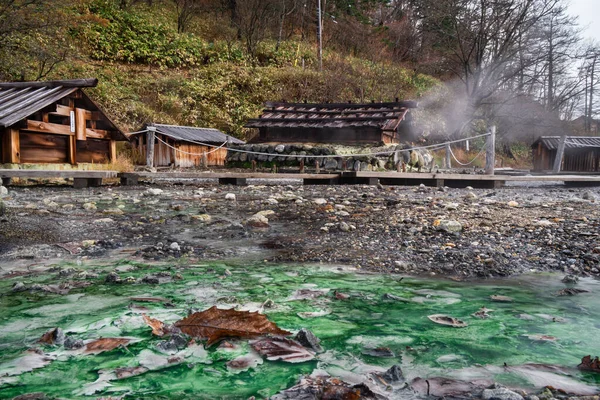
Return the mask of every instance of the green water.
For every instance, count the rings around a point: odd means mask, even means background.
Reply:
[[[32,292],[13,293],[10,288],[18,280],[28,285],[78,280],[77,275],[56,279],[56,273],[0,280],[0,384],[0,398],[10,398],[24,393],[41,392],[59,398],[94,398],[111,395],[129,398],[265,398],[295,384],[299,377],[320,369],[353,383],[363,380],[370,372],[381,372],[395,364],[400,364],[407,378],[441,376],[463,379],[492,379],[514,387],[529,389],[564,380],[565,387],[582,387],[585,392],[593,392],[600,381],[598,374],[577,372],[574,368],[586,354],[600,355],[600,298],[596,294],[600,288],[600,282],[583,279],[576,287],[590,291],[576,296],[557,296],[555,292],[566,287],[557,275],[534,275],[501,281],[467,282],[362,274],[355,271],[311,266],[231,265],[140,264],[123,262],[110,265],[61,266],[100,273],[91,286],[73,290],[67,295]],[[308,327],[319,338],[325,351],[314,360],[296,364],[255,359],[255,364],[246,371],[229,370],[225,362],[252,352],[246,341],[231,341],[238,346],[232,350],[217,347],[189,349],[180,354],[185,362],[169,366],[165,361],[170,355],[162,353],[154,346],[163,339],[154,336],[142,320],[142,313],[171,324],[187,315],[189,309],[203,310],[214,305],[224,308],[236,307],[241,310],[260,310],[282,328],[292,332]],[[85,340],[107,337],[125,337],[133,339],[129,346],[94,355],[65,350],[60,346],[40,346],[35,343],[43,333],[54,327],[61,327],[68,335]],[[182,278],[155,285],[143,284],[106,284],[103,277],[117,265],[121,276],[139,278],[151,273],[180,273]],[[567,371],[558,375],[530,374],[503,368],[504,363],[512,367],[528,363],[552,364],[567,367]],[[453,328],[435,324],[426,317],[432,314],[445,314],[461,319],[470,325],[465,328]],[[149,372],[120,380],[111,375],[116,368],[149,366]],[[296,300],[294,296],[299,289],[325,290],[322,296],[306,300]],[[135,302],[129,298],[142,296],[167,298],[174,307],[168,308],[162,303]],[[383,347],[391,349],[395,357],[382,358],[364,354],[369,348]],[[31,368],[38,360],[25,350],[36,346],[42,349],[49,360]],[[471,316],[483,306],[493,310],[486,320]],[[490,295],[512,296],[513,303],[491,302]],[[316,312],[324,315],[303,319],[297,313]],[[383,299],[386,293],[401,297],[404,301]],[[536,340],[536,335],[553,336],[555,341]],[[274,307],[260,308],[267,299],[274,301]],[[347,299],[336,299],[335,291],[348,295]]]

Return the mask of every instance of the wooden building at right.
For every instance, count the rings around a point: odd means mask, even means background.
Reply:
[[[591,173],[600,173],[600,137],[596,136],[567,136],[565,140],[565,147],[560,172],[566,172]],[[561,140],[561,136],[542,136],[535,141],[532,145],[533,165],[533,171],[538,172],[547,172],[552,171]]]

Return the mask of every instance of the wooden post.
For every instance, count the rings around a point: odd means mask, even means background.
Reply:
[[[446,144],[445,153],[445,168],[450,169],[451,167],[451,151],[450,144]]]
[[[206,152],[203,152],[201,158],[201,164],[203,168],[207,168],[208,166],[208,157]]]
[[[117,146],[116,145],[117,142],[114,140],[110,140],[110,158],[113,163],[116,161]]]
[[[68,139],[68,160],[71,165],[75,165],[77,164],[77,160],[76,153],[77,152],[76,148],[77,144],[77,140],[75,136],[69,136]]]
[[[492,125],[490,129],[490,134],[487,138],[486,161],[486,166],[485,171],[487,175],[494,175],[495,161],[495,145],[496,127]]]
[[[556,155],[554,161],[553,168],[553,172],[554,174],[558,174],[560,172],[563,158],[564,154],[565,147],[567,135],[563,135],[561,138],[558,146]]]
[[[304,163],[304,159],[302,158],[299,163],[299,173],[304,173],[304,169],[305,167]]]
[[[9,163],[20,163],[20,138],[18,129],[6,129],[4,136],[4,162]]]
[[[148,129],[147,133],[146,156],[146,163],[148,167],[153,168],[154,158],[154,143],[155,139],[156,127],[152,126],[148,126],[147,129]]]
[[[320,173],[320,163],[319,159],[315,159],[315,169],[317,174]]]
[[[252,160],[251,164],[252,166],[252,171],[255,172],[256,172],[257,168],[257,164],[256,160]]]

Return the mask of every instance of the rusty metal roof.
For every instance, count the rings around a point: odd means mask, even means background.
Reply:
[[[353,103],[280,103],[268,102],[260,117],[256,119],[249,120],[245,127],[250,128],[277,127],[302,128],[334,128],[357,127],[375,127],[387,131],[395,131],[405,118],[410,108],[416,108],[418,103],[410,101],[402,102],[357,104]]]
[[[157,132],[176,140],[207,143],[216,143],[221,144],[228,140],[233,144],[242,144],[246,142],[228,135],[216,129],[208,128],[181,126],[161,124],[152,124],[157,128]]]
[[[74,92],[83,87],[94,87],[97,83],[97,79],[82,79],[80,80],[52,81],[46,82],[10,82],[0,83],[0,127],[8,127],[49,105]]]
[[[565,148],[573,148],[600,147],[600,137],[569,136],[568,135],[565,144]],[[537,146],[539,142],[545,147],[550,150],[555,150],[558,148],[561,137],[559,136],[542,136],[535,141],[532,145],[532,147]]]

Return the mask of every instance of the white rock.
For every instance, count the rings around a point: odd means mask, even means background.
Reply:
[[[272,198],[268,198],[265,202],[268,204],[273,205],[279,204],[279,201],[277,199],[270,197]]]
[[[459,206],[459,204],[457,203],[447,203],[443,206],[448,210],[457,210]]]
[[[212,217],[210,215],[206,214],[201,214],[197,215],[194,215],[190,217],[201,222],[207,223],[211,221],[212,219]]]
[[[269,227],[269,223],[268,218],[258,213],[252,216],[246,220],[246,225],[257,228],[264,228]]]
[[[236,195],[233,193],[227,193],[225,197],[225,199],[231,201],[235,201],[236,199]]]
[[[536,221],[535,224],[536,226],[545,227],[552,226],[553,224],[554,223],[548,220],[542,219],[543,220]]]
[[[176,242],[174,242],[170,244],[169,248],[174,251],[180,251],[180,245]]]
[[[346,232],[350,231],[350,226],[345,222],[341,222],[339,226],[339,227],[342,232]]]
[[[148,196],[157,196],[163,193],[163,190],[158,188],[150,188],[146,190],[145,194]]]
[[[261,215],[267,217],[271,215],[273,215],[276,213],[272,210],[263,210],[258,212],[254,215]]]
[[[114,222],[111,218],[101,218],[103,219],[98,219],[93,221],[93,223],[98,224],[102,224],[106,223],[106,224]]]
[[[97,208],[95,203],[91,202],[87,203],[85,203],[83,204],[83,208],[87,210],[96,210]]]
[[[462,224],[460,224],[460,222],[453,220],[439,220],[438,224],[436,225],[436,229],[438,230],[442,230],[448,232],[460,232],[462,229]]]
[[[327,200],[323,198],[316,198],[318,199],[314,199],[313,202],[318,205],[322,205],[327,204]]]
[[[3,197],[8,196],[8,189],[5,187],[1,185],[0,186],[0,197]]]
[[[506,204],[510,207],[518,207],[519,205],[519,203],[515,201],[510,201]]]

